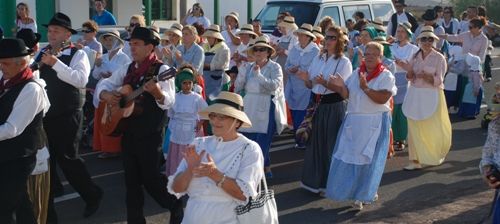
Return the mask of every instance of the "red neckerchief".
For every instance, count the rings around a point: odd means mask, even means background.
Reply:
[[[152,52],[145,60],[136,67],[137,62],[133,62],[133,63],[130,70],[124,79],[123,85],[124,84],[135,84],[139,82],[141,77],[145,75],[149,68],[155,63],[161,63],[154,52]]]
[[[385,68],[382,63],[379,63],[373,71],[367,75],[366,79],[367,81],[368,82],[373,79],[377,78],[384,70]],[[364,61],[363,61],[360,66],[359,71],[360,74],[366,72],[367,72],[366,65]]]
[[[20,72],[19,74],[5,82],[5,78],[3,76],[0,80],[0,93],[3,93],[4,91],[24,82],[29,80],[33,78],[32,70],[28,67],[27,68]]]

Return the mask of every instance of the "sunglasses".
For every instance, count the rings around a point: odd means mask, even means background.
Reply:
[[[215,120],[213,119],[221,120],[225,120],[229,118],[230,117],[222,114],[214,113],[209,113],[208,117],[210,118],[208,119]]]
[[[91,33],[94,31],[92,30],[81,30],[81,32],[86,33]]]
[[[137,23],[130,23],[129,26],[132,27],[138,26],[141,24]]]
[[[329,35],[325,36],[325,40],[337,40],[337,36],[327,36]]]
[[[255,52],[267,52],[268,48],[264,47],[254,47],[253,50]]]
[[[432,37],[424,37],[420,38],[421,42],[434,42],[434,38]]]

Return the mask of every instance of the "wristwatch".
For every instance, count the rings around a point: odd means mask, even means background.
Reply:
[[[222,184],[225,182],[226,176],[224,173],[223,176],[220,181],[216,183],[216,186],[220,188],[222,188]]]

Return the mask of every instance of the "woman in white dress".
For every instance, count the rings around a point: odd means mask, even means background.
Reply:
[[[29,8],[27,4],[23,2],[21,2],[17,4],[16,9],[16,32],[17,32],[22,29],[30,29],[35,33],[37,33],[37,25],[35,20],[31,17],[30,16],[30,12]]]
[[[206,29],[211,25],[210,21],[205,15],[200,3],[195,3],[191,9],[190,9],[186,15],[181,21],[182,25],[193,25],[196,23],[201,25]]]
[[[180,198],[184,195],[189,195],[182,224],[214,224],[218,223],[231,224],[238,224],[235,206],[247,204],[250,197],[256,197],[259,184],[263,177],[263,158],[259,145],[237,132],[239,127],[251,127],[252,123],[243,110],[243,100],[238,94],[227,92],[221,92],[214,103],[199,113],[202,119],[209,119],[214,135],[201,138],[196,138],[192,145],[186,149],[186,153],[175,174],[169,176],[168,187],[169,192]]]

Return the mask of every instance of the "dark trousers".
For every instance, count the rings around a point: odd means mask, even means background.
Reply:
[[[35,167],[36,161],[36,155],[21,158],[0,163],[0,178],[2,182],[0,185],[0,223],[5,224],[17,223],[20,224],[31,224],[36,223],[31,202],[29,199],[27,191],[27,181],[28,177]],[[15,220],[15,217],[22,217],[22,219]]]
[[[148,136],[139,138],[132,135],[124,134],[122,138],[122,156],[125,176],[126,194],[127,220],[129,224],[139,224],[146,223],[143,212],[144,199],[143,188],[147,191],[152,198],[162,207],[172,211],[177,200],[173,195],[169,194],[166,188],[167,180],[165,176],[160,174],[159,170],[160,160],[162,155],[161,150],[162,136],[161,131]]]
[[[81,110],[79,110],[57,117],[44,118],[44,127],[48,137],[49,146],[48,146],[51,159],[51,167],[56,167],[56,163],[60,167],[69,183],[80,195],[86,203],[92,203],[99,199],[101,190],[91,179],[86,167],[78,153],[78,149],[82,134],[82,120],[83,114]],[[57,219],[53,203],[54,196],[52,187],[50,195],[48,213],[48,220],[52,223],[57,223]],[[53,178],[55,177],[56,169],[50,169],[51,184],[55,182]]]
[[[487,78],[491,78],[492,76],[491,70],[491,66],[492,62],[491,55],[486,55],[484,63],[484,76],[487,80]]]

